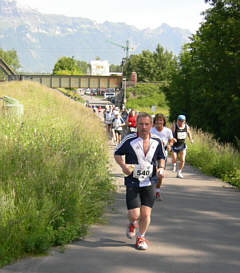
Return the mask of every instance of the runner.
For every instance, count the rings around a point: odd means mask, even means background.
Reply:
[[[193,141],[190,129],[188,125],[186,123],[186,119],[185,115],[179,115],[177,118],[177,122],[174,123],[172,127],[172,131],[175,141],[175,142],[172,147],[172,157],[173,171],[176,172],[176,164],[178,153],[180,161],[177,173],[177,177],[182,179],[183,178],[182,171],[183,168],[185,163],[186,151],[187,147],[185,143],[186,138],[188,135],[189,140],[193,145]]]
[[[106,112],[104,114],[104,121],[106,125],[107,133],[110,134],[111,134],[112,122],[112,113],[109,108],[106,108]]]
[[[136,234],[136,228],[139,227],[139,231],[136,238],[136,248],[142,250],[148,249],[148,242],[145,238],[145,233],[147,232],[150,222],[151,216],[151,212],[154,202],[154,195],[153,180],[156,176],[163,177],[164,175],[164,170],[165,158],[164,149],[161,140],[157,137],[152,137],[150,134],[150,130],[152,126],[152,120],[150,115],[146,113],[140,113],[137,118],[137,133],[133,133],[126,136],[120,144],[116,148],[114,155],[115,160],[121,166],[123,173],[127,176],[125,177],[126,193],[126,200],[128,212],[129,224],[127,228],[127,238],[133,238]],[[125,155],[125,163],[121,156]]]
[[[164,126],[166,126],[166,120],[164,115],[160,113],[157,113],[153,120],[154,127],[152,127],[150,133],[155,136],[155,135],[159,137],[163,143],[163,144],[165,151],[166,160],[165,163],[165,168],[166,166],[167,158],[168,154],[168,150],[170,153],[171,149],[172,144],[173,146],[174,140],[173,135],[171,129],[170,129]],[[155,191],[155,195],[156,199],[160,201],[162,200],[160,196],[160,188],[162,184],[162,177],[159,177],[156,186]]]
[[[127,125],[129,130],[129,133],[132,133],[137,131],[136,124],[137,115],[135,111],[132,108],[131,111],[129,113],[127,121]]]
[[[113,134],[114,138],[115,136],[114,143],[119,144],[121,140],[122,132],[123,129],[122,128],[125,124],[125,123],[121,116],[120,117],[120,113],[116,110],[114,112],[114,118],[112,120],[112,130],[114,131]]]

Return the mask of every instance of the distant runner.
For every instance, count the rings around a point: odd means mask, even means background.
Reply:
[[[185,141],[188,135],[189,140],[193,145],[193,141],[190,129],[188,125],[186,123],[186,119],[185,115],[179,115],[177,118],[177,122],[174,123],[172,127],[173,137],[174,135],[175,142],[172,147],[172,157],[173,171],[176,172],[176,167],[177,155],[179,154],[180,161],[177,173],[177,177],[179,178],[183,178],[182,171],[183,168],[185,163],[186,151],[187,147]]]
[[[157,137],[151,137],[150,132],[152,125],[152,119],[150,115],[146,113],[140,113],[137,118],[137,133],[133,133],[126,136],[120,144],[116,148],[114,155],[116,162],[121,166],[123,173],[127,176],[125,177],[126,193],[126,200],[128,212],[129,224],[127,228],[127,237],[131,239],[135,236],[137,227],[139,227],[139,231],[136,238],[136,248],[140,250],[144,250],[148,249],[148,242],[145,238],[145,233],[147,232],[150,222],[151,216],[151,212],[154,202],[154,190],[152,182],[156,176],[163,177],[164,173],[165,158],[164,149],[161,140]],[[121,156],[125,155],[125,163]]]
[[[106,111],[104,113],[104,121],[106,125],[107,132],[110,134],[111,134],[112,122],[112,113],[109,108],[106,108]]]
[[[122,134],[122,129],[123,131],[122,127],[126,124],[125,123],[123,119],[120,115],[119,111],[116,111],[115,109],[114,114],[114,118],[112,120],[112,126],[114,141],[114,143],[119,144],[121,140]]]
[[[135,111],[132,108],[128,116],[127,123],[129,131],[129,133],[132,133],[137,131],[136,124],[137,115]]]

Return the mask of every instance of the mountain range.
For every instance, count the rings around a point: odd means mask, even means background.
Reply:
[[[69,57],[73,57],[77,60],[85,61],[89,63],[98,57],[102,60],[108,60],[110,64],[120,64],[123,57],[125,57],[125,52],[121,46],[126,46],[126,41],[130,41],[130,47],[134,46],[134,51],[130,51],[130,54],[139,54],[143,50],[155,51],[158,43],[166,49],[176,55],[179,53],[184,43],[188,42],[191,35],[189,30],[174,27],[164,24],[155,29],[147,29],[141,30],[133,26],[122,23],[114,23],[106,21],[101,24],[86,18],[69,17],[61,15],[47,15],[28,7],[22,7],[14,0],[0,0],[0,48],[7,50],[13,49],[17,51],[18,56],[22,72],[37,73],[52,72],[54,65],[60,57],[64,56]]]

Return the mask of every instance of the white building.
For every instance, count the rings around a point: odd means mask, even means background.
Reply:
[[[109,65],[108,61],[95,60],[90,62],[91,66],[91,75],[95,75],[108,76],[110,75],[109,69]]]

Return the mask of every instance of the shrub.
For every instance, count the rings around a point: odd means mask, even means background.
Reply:
[[[208,175],[212,175],[232,184],[240,188],[240,168],[239,170],[240,162],[240,155],[238,151],[234,147],[229,144],[221,144],[213,138],[213,136],[207,133],[204,133],[200,130],[193,130],[194,145],[188,145],[188,150],[186,160],[198,168]]]

